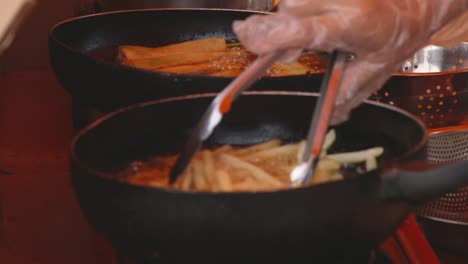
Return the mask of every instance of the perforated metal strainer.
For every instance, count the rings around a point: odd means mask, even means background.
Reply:
[[[464,42],[451,49],[430,45],[420,50],[411,58],[401,65],[400,70],[394,74],[381,90],[375,94],[375,99],[386,103],[400,107],[416,115],[424,121],[429,128],[436,128],[459,125],[467,117],[468,111],[468,42]]]
[[[468,186],[467,186],[450,193],[448,193],[437,199],[424,205],[420,208],[416,212],[422,222],[423,227],[427,237],[435,245],[450,250],[468,253]],[[468,160],[468,126],[460,126],[455,128],[449,128],[433,132],[430,134],[427,147],[427,159],[429,163],[438,164],[463,160]],[[468,168],[466,172],[468,178]]]
[[[446,163],[451,161],[468,160],[468,126],[466,129],[451,131],[437,132],[430,134],[427,149],[427,158],[429,163],[438,164]],[[455,224],[467,225],[468,229],[468,185],[454,192],[446,194],[441,198],[427,204],[417,211],[421,215],[442,221],[451,222]],[[467,170],[467,178],[468,176],[468,168]]]
[[[381,90],[376,93],[374,99],[399,107],[408,111],[419,117],[431,129],[427,147],[427,158],[429,163],[437,164],[468,159],[468,125],[462,126],[468,123],[468,42],[464,42],[451,49],[430,45],[420,50],[411,58],[401,65],[400,70],[394,74]],[[428,239],[433,245],[450,250],[468,252],[468,186],[446,194],[440,198],[426,204],[416,211]]]

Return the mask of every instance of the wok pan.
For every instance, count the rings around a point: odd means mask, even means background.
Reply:
[[[409,173],[396,169],[401,162],[422,158],[427,137],[424,125],[408,113],[384,104],[367,102],[356,109],[348,122],[336,127],[337,140],[331,151],[350,151],[375,146],[383,146],[385,150],[380,166],[381,170],[350,177],[341,181],[292,190],[255,193],[223,193],[185,192],[132,185],[110,178],[130,161],[147,157],[151,155],[172,153],[181,150],[189,133],[213,98],[213,94],[188,96],[138,104],[110,113],[82,130],[74,138],[71,149],[73,185],[81,207],[90,224],[119,250],[131,256],[150,256],[156,253],[162,258],[170,258],[171,262],[192,261],[254,262],[280,259],[291,261],[297,257],[324,259],[330,264],[334,257],[338,263],[344,263],[337,252],[367,252],[391,234],[417,205],[467,183],[467,162],[457,163],[451,167],[419,173]],[[249,145],[280,137],[286,142],[304,139],[317,94],[290,92],[247,92],[234,103],[233,108],[205,144],[210,145],[224,144]]]
[[[159,46],[196,39],[211,37],[219,37],[229,40],[236,39],[231,27],[233,21],[244,19],[253,14],[269,14],[264,12],[214,9],[152,9],[144,10],[123,11],[103,13],[80,17],[61,22],[52,28],[49,35],[49,53],[51,65],[61,85],[78,101],[101,112],[106,112],[135,103],[150,100],[199,93],[218,92],[230,82],[233,78],[195,76],[157,73],[114,64],[117,53],[117,46],[124,45]],[[250,90],[261,90],[268,86],[268,90],[318,91],[323,73],[314,73],[309,75],[261,78]]]

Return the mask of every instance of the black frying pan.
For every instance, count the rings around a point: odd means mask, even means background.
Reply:
[[[236,39],[231,27],[233,20],[241,20],[253,14],[268,14],[251,11],[204,9],[155,9],[104,13],[76,18],[62,22],[51,29],[49,36],[49,54],[52,67],[58,79],[64,88],[76,99],[100,111],[107,112],[116,108],[143,101],[192,94],[211,92],[218,92],[230,82],[232,78],[192,76],[158,73],[121,66],[114,63],[117,52],[117,46],[125,44],[130,45],[159,46],[207,37],[220,37],[229,40]],[[263,90],[318,91],[323,73],[315,73],[310,75],[264,78],[253,85],[252,90]]]
[[[367,252],[391,234],[414,207],[453,188],[468,183],[467,162],[458,163],[453,167],[414,174],[397,170],[383,173],[378,171],[350,177],[346,180],[294,190],[258,193],[188,193],[131,185],[103,177],[117,171],[134,159],[143,159],[151,155],[180,151],[190,131],[212,100],[212,95],[196,95],[141,104],[114,112],[97,121],[78,133],[72,144],[73,183],[79,202],[88,221],[120,250],[130,255],[148,256],[156,252],[163,258],[200,263],[215,259],[222,262],[239,261],[243,263],[283,259],[292,262],[296,257],[321,258],[329,263],[344,252]],[[276,138],[286,141],[297,141],[305,137],[316,97],[312,94],[268,92],[251,92],[240,97],[206,144],[224,144],[249,145]],[[337,140],[332,151],[350,151],[383,145],[385,153],[380,163],[381,168],[395,167],[398,162],[411,160],[422,156],[426,139],[425,129],[421,122],[405,112],[376,103],[367,103],[354,110],[350,121],[337,127]],[[339,264],[349,260],[335,259]]]

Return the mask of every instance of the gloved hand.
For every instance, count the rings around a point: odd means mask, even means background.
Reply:
[[[455,46],[461,42],[465,42],[468,41],[468,10],[460,16],[452,20],[441,29],[431,36],[431,39],[429,40],[430,44],[451,48]]]
[[[416,51],[427,44],[432,35],[453,19],[461,15],[468,10],[468,0],[330,0],[326,1],[316,0],[281,0],[278,13],[266,16],[256,15],[250,17],[243,21],[234,22],[233,29],[241,43],[250,51],[257,54],[263,54],[277,50],[290,50],[289,57],[285,61],[294,61],[298,56],[300,50],[306,49],[329,52],[335,49],[355,53],[355,59],[347,65],[332,117],[332,124],[337,124],[346,120],[351,110],[360,104],[383,85],[407,58],[411,57]]]

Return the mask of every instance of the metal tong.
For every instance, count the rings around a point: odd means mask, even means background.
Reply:
[[[344,68],[348,55],[349,54],[337,51],[334,51],[331,56],[323,81],[321,85],[320,94],[317,101],[311,122],[305,147],[301,163],[298,164],[293,170],[290,175],[291,185],[296,186],[308,183],[313,175],[313,173],[317,160],[321,153],[322,147],[327,131],[334,106],[336,97],[338,93]]]
[[[203,142],[210,136],[217,125],[221,122],[223,115],[230,111],[231,104],[241,93],[252,85],[257,79],[261,78],[264,72],[270,68],[272,64],[280,58],[285,52],[281,51],[261,56],[250,66],[227,86],[225,89],[216,96],[196,126],[171,171],[169,180],[171,184],[183,173],[195,154],[200,150]],[[315,157],[319,156],[334,105],[347,55],[344,53],[333,51],[321,88],[321,94],[315,108],[302,161],[291,173],[291,183],[294,185],[305,183],[309,181],[316,161]]]
[[[241,93],[243,91],[250,87],[256,80],[262,77],[263,73],[267,71],[284,53],[283,51],[278,51],[258,57],[249,67],[236,78],[222,91],[216,96],[196,126],[187,142],[183,151],[176,161],[176,162],[170,173],[170,183],[174,183],[178,176],[183,173],[195,154],[199,151],[202,145],[203,141],[207,139],[222,119],[223,115],[230,111],[231,104]]]

